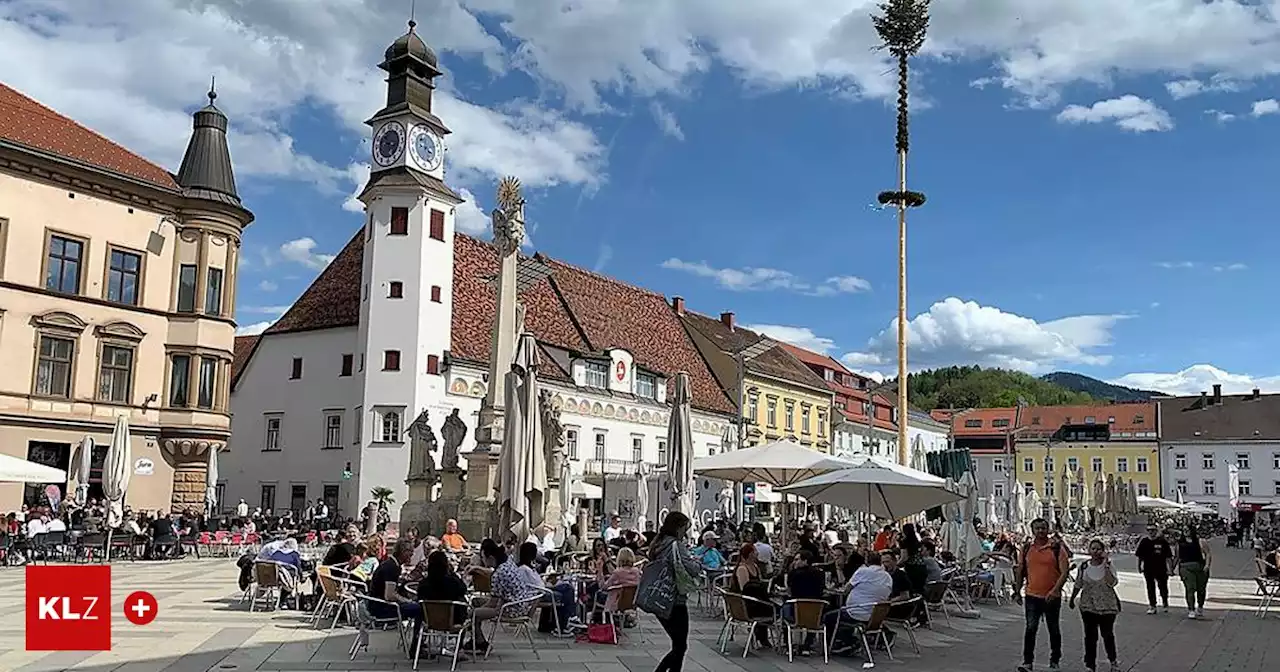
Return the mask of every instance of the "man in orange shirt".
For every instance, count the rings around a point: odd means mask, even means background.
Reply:
[[[1050,538],[1050,526],[1046,520],[1038,518],[1031,522],[1033,541],[1024,546],[1015,572],[1014,583],[1014,599],[1022,599],[1020,594],[1025,581],[1025,626],[1022,663],[1017,672],[1032,672],[1039,624],[1043,617],[1049,633],[1050,647],[1049,670],[1059,670],[1062,653],[1062,642],[1060,626],[1060,611],[1062,603],[1062,591],[1070,569],[1070,554],[1064,545]]]
[[[873,550],[880,552],[890,548],[896,545],[896,532],[894,523],[890,523],[883,528],[877,535],[874,541]]]

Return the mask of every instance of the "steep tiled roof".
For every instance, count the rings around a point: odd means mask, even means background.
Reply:
[[[1020,413],[1015,407],[976,409],[955,412],[952,418],[952,432],[958,436],[978,436],[1003,435],[1014,428],[1015,421],[1019,423],[1018,434],[1020,438],[1037,439],[1051,436],[1064,425],[1109,425],[1112,438],[1143,438],[1138,436],[1118,436],[1122,433],[1135,434],[1157,431],[1155,403],[1140,403],[1100,405],[1037,406],[1023,408]]]
[[[746,366],[749,371],[818,390],[829,389],[826,381],[812,371],[784,347],[774,347],[763,352],[749,361]],[[740,326],[729,327],[718,319],[686,310],[683,316],[686,325],[698,331],[723,352],[730,356],[763,340],[764,336]]]
[[[821,354],[816,352],[787,343],[781,345],[790,353],[802,362],[812,368],[816,367],[820,369],[828,369],[852,376],[856,375],[839,362],[830,356]]]
[[[1238,395],[1222,396],[1220,404],[1209,403],[1211,399],[1204,399],[1200,396],[1159,399],[1161,438],[1166,441],[1253,440],[1280,440],[1280,394],[1267,394],[1255,398],[1250,395]]]
[[[1013,429],[1017,407],[999,408],[975,409],[955,413],[952,417],[952,433],[956,436],[985,436],[996,435],[1003,436]],[[1024,423],[1026,416],[1026,408],[1023,412]]]
[[[695,408],[730,414],[735,408],[690,341],[664,297],[549,258],[538,257],[552,268],[552,275],[524,291],[520,297],[526,308],[525,325],[540,340],[540,374],[560,380],[571,380],[551,355],[550,350],[591,355],[616,347],[630,351],[638,365],[672,379],[679,370],[689,372]],[[454,241],[454,276],[451,356],[479,364],[488,363],[496,301],[497,254],[492,245],[458,233]],[[358,325],[361,295],[364,236],[362,228],[277,323],[265,331],[265,335]]]
[[[255,335],[250,336],[238,336],[234,338],[233,359],[231,370],[232,381],[235,381],[242,372],[259,340],[261,336]]]
[[[5,85],[0,82],[0,140],[50,154],[95,168],[146,182],[161,188],[176,190],[178,185],[168,171],[70,119]]]

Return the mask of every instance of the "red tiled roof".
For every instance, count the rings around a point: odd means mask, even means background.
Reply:
[[[827,390],[827,382],[794,356],[784,347],[773,347],[758,354],[747,362],[746,368],[750,372],[779,379],[813,389]],[[724,354],[733,358],[737,353],[767,339],[764,335],[737,325],[731,328],[719,319],[686,310],[681,317],[687,326],[696,330]]]
[[[675,313],[662,296],[555,260],[539,257],[552,268],[552,275],[521,293],[521,300],[526,307],[525,324],[540,342],[540,374],[562,380],[571,379],[546,350],[556,348],[578,354],[600,354],[614,347],[629,350],[638,365],[673,380],[676,372],[689,372],[694,406],[699,409],[730,414],[736,410],[685,333]],[[488,362],[496,300],[495,277],[499,271],[497,254],[492,245],[458,233],[454,240],[454,275],[451,355],[458,359],[483,364]],[[362,228],[285,314],[264,335],[358,325],[361,299],[364,233]]]
[[[1013,407],[1002,408],[974,409],[955,413],[952,417],[952,435],[957,436],[983,436],[998,435],[1002,436],[1014,428],[1014,421],[1018,409]],[[995,420],[1007,420],[1008,426],[995,427]],[[967,426],[974,424],[978,426]]]
[[[0,140],[51,154],[83,164],[149,183],[162,188],[176,190],[178,186],[172,175],[166,170],[93,131],[7,86],[0,82]]]
[[[793,345],[789,343],[782,343],[783,347],[794,356],[802,362],[811,367],[817,367],[820,369],[828,369],[850,375],[851,376],[855,375],[834,358]]]
[[[233,361],[231,369],[232,381],[236,380],[247,364],[248,360],[261,337],[257,335],[251,336],[238,336],[234,338],[233,357]]]
[[[1003,435],[1015,428],[1014,424],[1017,419],[1019,435],[1030,438],[1051,435],[1065,424],[1081,425],[1086,424],[1110,425],[1112,433],[1125,432],[1156,432],[1156,404],[1152,402],[1104,405],[1037,406],[1023,408],[1020,413],[1015,407],[978,409],[955,412],[951,420],[953,434],[957,436],[978,436]],[[995,426],[995,420],[1006,420],[1009,424],[999,427]],[[976,427],[967,426],[976,423]],[[1092,422],[1085,421],[1092,417]]]

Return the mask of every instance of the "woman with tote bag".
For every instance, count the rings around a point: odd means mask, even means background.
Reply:
[[[644,569],[637,593],[637,606],[656,617],[671,640],[671,649],[660,661],[654,672],[681,672],[688,644],[689,624],[687,597],[701,586],[702,563],[692,557],[686,542],[691,523],[687,516],[679,512],[670,512],[650,547],[649,562]]]

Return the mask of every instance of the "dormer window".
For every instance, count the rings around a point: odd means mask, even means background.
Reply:
[[[588,361],[583,363],[584,369],[584,386],[605,389],[608,385],[608,365],[602,362]]]
[[[830,369],[824,369],[824,377],[826,381],[833,382],[835,381],[836,376],[834,371]]]
[[[653,374],[643,373],[636,373],[635,396],[648,399],[656,399],[656,378]]]

